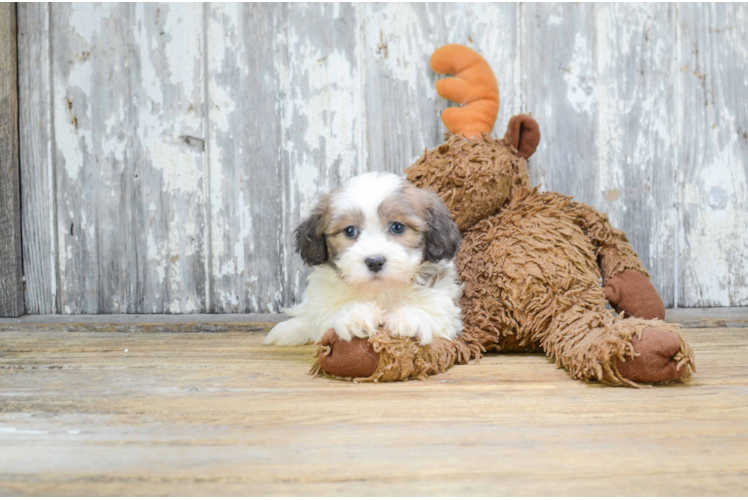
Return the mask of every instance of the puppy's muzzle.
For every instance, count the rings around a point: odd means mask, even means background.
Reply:
[[[365,263],[370,271],[373,273],[377,273],[381,271],[386,261],[386,259],[382,256],[373,256],[365,259]]]

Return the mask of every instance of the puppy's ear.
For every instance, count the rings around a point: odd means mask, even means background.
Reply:
[[[457,225],[454,220],[451,213],[439,196],[432,192],[424,190],[427,194],[427,223],[428,227],[426,236],[425,257],[429,262],[437,262],[441,260],[450,260],[455,257],[459,249],[462,239],[462,237]]]
[[[317,266],[322,264],[327,261],[327,248],[324,234],[327,222],[326,211],[327,203],[324,199],[315,208],[310,216],[299,225],[295,231],[296,250],[300,255],[305,264],[311,266]]]

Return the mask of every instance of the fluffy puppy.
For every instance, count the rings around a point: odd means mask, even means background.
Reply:
[[[397,175],[384,172],[371,172],[351,179],[342,186],[324,197],[309,217],[295,230],[296,248],[306,265],[315,266],[301,304],[284,311],[292,318],[275,326],[264,340],[265,344],[298,345],[317,341],[332,327],[341,339],[372,336],[381,325],[394,335],[417,338],[424,345],[439,337],[453,339],[463,330],[459,303],[461,290],[453,260],[459,248],[461,236],[451,214],[438,196],[430,191],[417,188]]]

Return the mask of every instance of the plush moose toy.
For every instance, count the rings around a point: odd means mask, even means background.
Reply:
[[[445,143],[426,153],[405,172],[413,184],[436,191],[451,211],[464,239],[456,260],[464,290],[461,302],[465,332],[455,341],[438,339],[423,347],[415,340],[392,335],[381,329],[372,338],[343,341],[330,329],[319,343],[313,373],[362,381],[394,381],[428,377],[482,356],[485,351],[514,352],[543,351],[577,379],[627,386],[688,379],[695,368],[693,353],[675,325],[665,323],[665,306],[625,234],[611,226],[606,215],[563,194],[541,191],[531,186],[526,163],[540,142],[539,124],[529,115],[513,116],[503,139],[490,138],[499,107],[498,84],[488,63],[476,52],[462,45],[445,45],[434,52],[430,64],[435,73],[455,75],[437,82],[438,94],[462,106],[445,109],[441,117],[451,134]],[[606,307],[608,301],[618,314]]]

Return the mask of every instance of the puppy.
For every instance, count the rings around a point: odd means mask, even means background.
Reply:
[[[295,231],[296,249],[306,264],[316,267],[308,279],[308,285],[301,304],[284,311],[292,318],[275,326],[264,340],[264,344],[297,345],[318,341],[332,327],[341,339],[349,340],[353,337],[370,337],[381,326],[394,335],[418,338],[422,346],[431,343],[434,338],[454,339],[463,330],[459,303],[461,290],[453,260],[461,242],[461,235],[448,209],[434,192],[417,188],[397,175],[384,172],[371,172],[351,179],[342,186],[324,197],[309,217]]]

